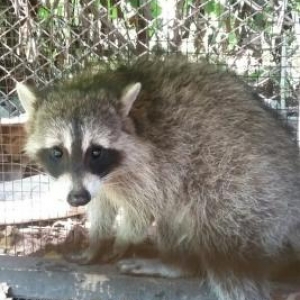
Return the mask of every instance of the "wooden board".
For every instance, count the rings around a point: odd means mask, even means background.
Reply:
[[[80,266],[68,263],[62,260],[52,260],[36,258],[20,257],[8,257],[0,256],[0,282],[6,282],[8,287],[10,287],[10,295],[16,298],[31,299],[41,299],[58,300],[56,299],[91,300],[97,299],[106,300],[216,300],[207,287],[201,278],[183,279],[163,279],[148,277],[133,277],[119,274],[114,265],[102,265]],[[273,293],[272,300],[300,300],[300,281],[296,280],[290,283],[273,283],[272,287]]]

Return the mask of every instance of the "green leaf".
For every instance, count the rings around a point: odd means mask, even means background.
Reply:
[[[161,7],[158,2],[158,0],[152,0],[150,3],[150,8],[151,14],[154,19],[158,17],[161,13],[162,11]],[[138,9],[140,6],[140,1],[138,0],[130,0],[131,6]]]
[[[158,3],[158,0],[152,0],[150,3],[150,8],[152,16],[154,19],[158,17],[161,14],[162,10]]]
[[[110,18],[114,20],[118,18],[118,11],[117,7],[114,6],[110,8],[109,15],[110,13]]]
[[[223,13],[224,9],[224,8],[219,1],[213,0],[209,0],[204,7],[205,12],[209,15],[213,15],[218,17],[219,16]]]
[[[100,1],[100,5],[101,5],[107,9],[109,18],[114,20],[118,18],[118,11],[117,7],[113,4],[112,5],[111,0],[102,0]]]
[[[185,13],[186,13],[188,9],[193,2],[193,0],[185,0],[183,7]]]
[[[139,0],[130,0],[129,2],[131,3],[132,7],[137,8],[140,6]]]
[[[217,7],[215,0],[211,0],[209,1],[208,1],[206,5],[204,7],[205,12],[209,14],[217,12],[216,11],[216,5]]]
[[[255,71],[248,75],[248,78],[253,81],[255,81],[259,79],[263,73],[263,70],[255,70]]]
[[[49,10],[43,7],[39,7],[38,12],[38,17],[42,19],[47,19],[50,13],[49,14]]]

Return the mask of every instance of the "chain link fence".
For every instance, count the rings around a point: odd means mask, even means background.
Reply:
[[[128,1],[106,0],[91,1],[87,0],[71,0],[67,1],[53,0],[0,0],[0,91],[1,107],[6,109],[12,115],[16,115],[20,107],[14,93],[15,82],[30,78],[42,87],[64,73],[84,66],[89,63],[108,62],[115,63],[118,59],[127,60],[149,53],[161,54],[175,52],[187,54],[191,57],[205,57],[211,61],[224,63],[239,74],[247,76],[249,82],[276,108],[296,105],[299,80],[300,58],[300,6],[298,0],[206,0],[132,0]]]

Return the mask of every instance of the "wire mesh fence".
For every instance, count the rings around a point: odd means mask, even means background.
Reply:
[[[264,95],[268,99],[290,104],[296,97],[295,93],[298,83],[300,25],[299,20],[299,3],[295,1],[258,1],[220,0],[171,0],[161,1],[157,0],[125,1],[110,0],[104,1],[53,1],[8,1],[1,1],[0,25],[0,49],[1,73],[0,90],[3,106],[12,114],[19,105],[14,95],[15,80],[33,79],[38,85],[45,85],[65,72],[79,68],[90,62],[108,61],[113,62],[119,58],[128,59],[148,53],[161,53],[178,52],[198,57],[203,56],[214,62],[223,62],[239,74],[247,75],[249,79]],[[12,103],[4,103],[8,98],[13,99]]]
[[[2,211],[2,220],[7,220],[12,207],[21,207],[23,222],[16,220],[14,216],[4,224],[23,224],[39,219],[25,214],[28,203],[16,205],[16,201],[30,198],[30,207],[36,207],[36,215],[49,207],[43,202],[35,202],[34,198],[53,199],[46,193],[49,179],[39,174],[40,170],[29,162],[22,152],[24,133],[22,118],[23,111],[15,93],[15,85],[17,81],[33,82],[39,87],[46,86],[54,80],[89,65],[117,65],[119,61],[131,61],[137,57],[149,54],[162,55],[170,53],[181,53],[189,56],[191,60],[205,59],[213,63],[221,63],[243,77],[272,108],[281,109],[291,125],[297,128],[299,83],[300,79],[300,6],[297,0],[154,0],[97,0],[65,0],[0,0],[0,109],[1,125],[0,148],[1,152],[0,171],[0,203],[7,203]],[[72,228],[68,222],[63,225],[55,223],[43,225],[38,228],[30,223],[16,232],[7,227],[1,232],[3,254],[22,252],[16,241],[23,235],[22,244],[29,240],[25,233],[31,232],[31,243],[35,245],[40,235],[50,236],[49,231],[56,232],[59,227]],[[54,219],[59,216],[58,208],[50,217],[43,215],[42,220]],[[36,252],[36,247],[30,252],[25,245],[23,254]],[[46,245],[47,241],[39,239],[42,248]],[[10,200],[14,202],[11,206],[7,204]],[[73,215],[69,212],[63,216]]]

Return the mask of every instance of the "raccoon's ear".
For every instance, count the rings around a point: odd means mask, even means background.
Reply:
[[[123,117],[124,117],[128,116],[133,104],[137,97],[141,89],[141,83],[138,82],[130,85],[126,87],[121,98],[122,105],[123,105],[122,109],[122,113]]]
[[[36,101],[36,97],[29,87],[22,83],[19,83],[19,81],[16,85],[16,90],[20,101],[22,105],[25,110],[29,115],[33,112],[34,104]]]

